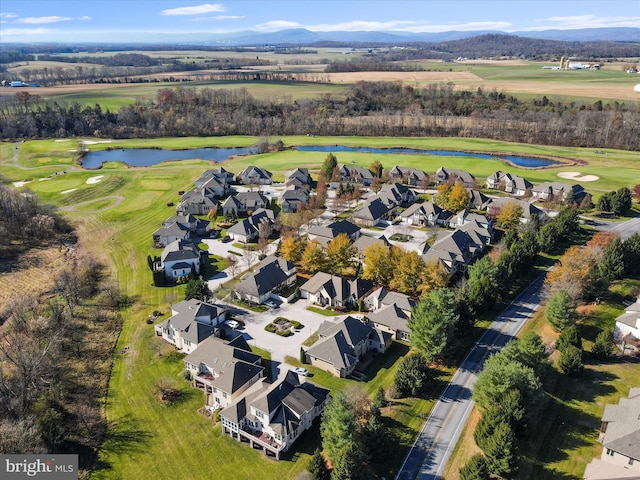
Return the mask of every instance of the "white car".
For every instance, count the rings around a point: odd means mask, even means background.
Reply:
[[[271,308],[278,308],[278,306],[274,301],[270,300],[266,302],[265,301],[265,306],[266,305]]]
[[[292,371],[298,374],[298,375],[305,376],[305,377],[309,375],[309,371],[306,369],[301,367],[297,367],[292,369]]]
[[[232,329],[235,329],[239,327],[239,322],[238,322],[234,320],[230,320],[225,322],[227,326],[228,326]]]

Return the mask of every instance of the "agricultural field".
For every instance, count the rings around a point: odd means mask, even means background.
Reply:
[[[146,324],[147,315],[157,309],[167,314],[171,304],[181,300],[184,287],[158,288],[152,286],[146,259],[151,250],[151,234],[164,219],[176,212],[166,204],[178,200],[178,191],[192,189],[193,182],[211,163],[201,160],[162,163],[154,167],[134,168],[111,162],[98,170],[84,170],[74,160],[79,139],[31,141],[20,143],[16,162],[13,144],[0,144],[0,172],[5,182],[28,182],[20,185],[37,193],[42,201],[62,207],[66,217],[77,226],[81,242],[116,272],[119,284],[135,302],[122,311],[123,327],[116,347],[108,397],[103,400],[110,431],[100,455],[100,465],[93,478],[180,478],[189,471],[192,478],[235,479],[254,478],[258,469],[264,479],[293,479],[306,468],[318,437],[317,430],[308,432],[296,446],[294,455],[281,463],[266,459],[261,454],[222,435],[219,427],[212,427],[211,421],[195,412],[202,404],[201,394],[181,381],[182,361],[156,341],[152,326]],[[387,169],[396,164],[411,166],[433,172],[440,166],[466,169],[481,179],[499,169],[522,175],[535,183],[559,179],[558,172],[578,172],[599,177],[584,187],[595,194],[640,183],[640,152],[552,147],[449,138],[282,137],[284,145],[339,145],[385,147],[404,147],[508,153],[561,158],[575,163],[556,168],[529,170],[509,166],[498,160],[472,160],[455,157],[446,158],[429,155],[376,155],[360,153],[337,153],[338,162],[368,166],[375,159],[379,159]],[[323,163],[326,153],[288,151],[233,158],[223,164],[236,173],[250,163],[272,170],[276,180],[283,180],[285,171],[299,165],[307,165],[313,172]],[[251,137],[211,137],[87,142],[88,149],[149,147],[178,148],[251,146],[259,139]],[[413,439],[431,405],[430,401],[412,401],[396,411],[398,427],[403,439]],[[179,403],[166,407],[153,394],[153,383],[166,377],[179,382],[184,395]],[[398,364],[394,361],[380,369],[370,386],[388,385]],[[318,374],[317,381],[333,382],[340,389],[339,383]],[[393,454],[397,458],[403,457],[400,451]],[[126,354],[119,354],[126,347]]]

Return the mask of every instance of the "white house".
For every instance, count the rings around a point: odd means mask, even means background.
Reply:
[[[616,318],[614,333],[614,338],[621,339],[630,334],[630,340],[640,340],[640,297],[639,300],[625,308],[625,313]]]
[[[200,273],[201,257],[201,253],[197,245],[185,240],[176,240],[165,247],[161,255],[160,263],[155,265],[156,270],[160,269],[164,270],[166,276],[174,280],[180,277],[189,275],[194,269],[195,273]]]

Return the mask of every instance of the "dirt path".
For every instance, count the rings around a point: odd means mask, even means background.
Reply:
[[[117,200],[111,205],[100,209],[94,210],[78,210],[78,207],[92,203],[98,200],[92,200],[91,200],[73,205],[59,208],[60,210],[83,214],[92,214],[104,212],[117,206],[125,200],[125,196],[114,195],[103,197],[99,200],[106,199],[110,199],[112,198]]]

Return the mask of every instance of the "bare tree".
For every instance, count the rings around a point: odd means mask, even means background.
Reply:
[[[245,244],[243,250],[243,257],[246,264],[248,270],[250,270],[252,265],[255,260],[256,256],[256,252],[247,244]]]
[[[239,265],[236,256],[230,254],[227,256],[228,268],[229,272],[231,275],[232,279],[235,278],[238,272]]]

